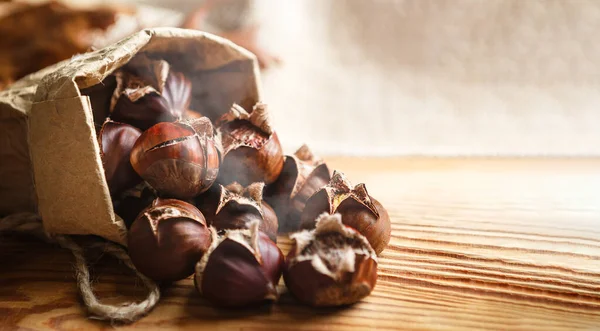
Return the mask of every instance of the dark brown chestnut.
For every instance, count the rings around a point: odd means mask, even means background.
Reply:
[[[357,302],[371,293],[376,283],[377,275],[377,258],[375,253],[364,236],[342,223],[343,218],[338,214],[331,215],[324,213],[316,220],[316,229],[294,233],[290,237],[294,242],[291,250],[286,258],[284,270],[284,281],[289,290],[299,301],[315,307],[348,305]]]
[[[115,73],[117,85],[111,100],[111,118],[117,121],[128,123],[144,130],[160,122],[172,122],[181,119],[189,106],[191,101],[191,81],[182,73],[172,71],[168,63],[163,60],[152,60],[141,56]]]
[[[329,183],[331,178],[329,169],[323,161],[313,155],[308,146],[304,145],[296,151],[294,155],[286,156],[283,169],[277,181],[266,187],[265,194],[265,199],[274,209],[279,219],[279,231],[283,233],[297,231],[300,229],[300,216],[305,206],[307,200],[318,190]]]
[[[175,199],[159,199],[154,200],[151,206],[142,211],[128,231],[128,250],[132,261],[138,270],[148,277],[156,281],[175,281],[185,278],[193,273],[196,264],[210,247],[212,237],[201,212],[191,204]]]
[[[243,229],[248,227],[248,225],[255,221],[259,221],[259,230],[267,234],[275,243],[277,239],[278,219],[274,211],[262,198],[262,194],[264,187],[264,183],[253,183],[245,188],[236,182],[224,187],[218,184],[218,189],[212,189],[196,198],[196,205],[205,216],[209,225],[214,227],[218,230],[233,229]]]
[[[341,214],[344,224],[350,226],[365,236],[377,254],[381,253],[389,243],[391,235],[391,225],[388,213],[384,207],[375,199],[369,195],[364,184],[360,184],[353,186],[342,173],[334,171],[330,183],[313,194],[307,201],[301,216],[301,228],[308,229],[314,228],[317,217],[324,212],[331,214],[337,213]]]
[[[229,230],[219,238],[213,237],[213,243],[209,251],[196,266],[195,285],[199,292],[212,303],[224,307],[238,307],[261,303],[267,301],[274,301],[278,299],[277,285],[281,276],[284,260],[283,254],[273,241],[269,239],[267,235],[258,230],[258,222],[254,222],[250,229],[236,230]]]
[[[217,144],[214,139],[212,126],[209,119],[205,117],[189,121],[173,123],[165,122],[157,124],[146,131],[139,138],[132,149],[130,161],[136,172],[163,196],[184,199],[192,198],[207,190],[217,178],[220,158]]]
[[[99,148],[108,187],[111,194],[114,197],[123,191],[134,186],[142,180],[132,167],[129,160],[132,148],[142,132],[136,128],[127,124],[117,122],[107,119],[101,127],[98,137]]]
[[[283,152],[277,135],[273,130],[269,120],[266,104],[256,104],[250,114],[239,105],[233,105],[232,109],[217,120],[216,124],[221,137],[224,153],[224,157],[221,167],[218,181],[224,185],[234,182],[238,182],[244,186],[257,182],[272,183],[277,179],[283,167]]]

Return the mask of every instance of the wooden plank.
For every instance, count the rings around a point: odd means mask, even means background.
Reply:
[[[243,310],[225,310],[213,308],[196,293],[191,280],[184,280],[164,289],[161,303],[148,317],[123,329],[289,330],[442,329],[456,330],[481,329],[563,330],[578,329],[596,329],[600,324],[600,159],[428,159],[418,158],[384,159],[331,158],[329,162],[335,169],[343,169],[352,181],[366,183],[370,193],[381,201],[389,210],[393,220],[392,243],[380,258],[380,274],[375,292],[362,302],[347,308],[318,310],[300,306],[286,292],[277,305]],[[23,236],[3,236],[0,242],[0,329],[15,328],[69,330],[78,329],[93,330],[105,328],[109,324],[88,319],[80,305],[73,279],[72,261],[68,252]],[[144,288],[117,262],[103,255],[91,255],[97,293],[104,299],[113,302],[142,297]],[[286,251],[289,247],[289,241],[281,236],[279,245]]]

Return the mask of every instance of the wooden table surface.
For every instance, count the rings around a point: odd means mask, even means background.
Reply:
[[[329,165],[342,170],[356,183],[365,181],[370,192],[388,208],[393,222],[392,242],[380,259],[378,282],[373,294],[354,306],[340,309],[314,309],[300,306],[286,292],[275,306],[242,310],[224,310],[213,308],[195,292],[191,278],[164,289],[160,303],[149,316],[122,329],[275,330],[291,330],[448,329],[595,330],[600,328],[600,159],[424,159],[420,158],[380,159],[329,158]],[[108,323],[88,319],[77,295],[70,253],[28,237],[9,235],[0,239],[0,329],[94,330],[113,327]],[[110,302],[143,297],[143,287],[124,267],[110,257],[91,254],[90,258],[96,291],[100,297]],[[289,240],[280,236],[280,246],[285,250],[289,248]]]

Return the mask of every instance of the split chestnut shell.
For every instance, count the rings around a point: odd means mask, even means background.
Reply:
[[[276,287],[281,276],[284,260],[283,254],[276,245],[263,233],[258,230],[258,223],[254,222],[250,229],[238,230],[229,230],[220,238],[213,237],[213,243],[209,251],[196,266],[195,281],[195,286],[202,295],[213,304],[224,307],[238,307],[278,300],[278,293]]]
[[[286,259],[284,274],[285,283],[290,292],[300,301],[311,306],[336,306],[352,304],[369,295],[375,286],[377,277],[377,257],[366,238],[353,229],[342,224],[342,220],[339,214],[323,214],[317,220],[316,230],[307,230],[290,235],[294,243],[291,250]]]
[[[219,182],[226,185],[236,181],[245,187],[255,182],[262,182],[269,184],[275,181],[279,176],[282,170],[284,160],[282,148],[277,135],[273,130],[269,120],[268,112],[265,104],[256,104],[250,114],[241,107],[235,104],[231,110],[220,118],[216,124],[221,137],[224,153],[222,165],[219,178]]]
[[[264,183],[254,183],[246,187],[242,187],[238,182],[226,186],[218,185],[213,186],[209,191],[199,196],[195,199],[196,205],[205,216],[209,225],[214,227],[218,230],[237,229],[242,229],[246,228],[255,221],[259,222],[259,230],[267,234],[270,239],[276,242],[277,238],[278,224],[278,219],[273,209],[262,198]]]
[[[323,213],[327,213],[332,214],[337,213],[341,214],[343,223],[348,226],[352,227],[365,236],[377,254],[380,254],[387,246],[391,237],[391,225],[389,216],[387,210],[375,199],[369,195],[364,184],[360,184],[353,186],[347,178],[340,172],[335,171],[329,184],[320,189],[309,198],[303,211],[301,217],[301,227],[304,229],[310,229],[315,227],[317,217]]]
[[[172,71],[169,64],[163,60],[153,60],[143,56],[138,56],[122,69],[115,73],[117,85],[111,100],[111,118],[117,121],[124,122],[145,130],[154,125],[161,122],[172,122],[182,119],[191,102],[191,83],[183,73]]]
[[[214,139],[212,126],[207,118],[202,118],[189,121],[172,123],[166,122],[157,124],[143,133],[134,145],[131,155],[131,163],[136,172],[155,189],[159,192],[160,196],[187,199],[192,198],[207,190],[217,178],[219,167],[219,155],[217,144]]]
[[[313,155],[308,146],[303,145],[292,155],[285,157],[284,167],[277,181],[266,187],[265,194],[265,199],[274,209],[279,219],[279,232],[291,232],[300,230],[300,220],[301,214],[305,207],[307,200],[317,191],[329,183],[331,178],[329,169],[323,161]]]

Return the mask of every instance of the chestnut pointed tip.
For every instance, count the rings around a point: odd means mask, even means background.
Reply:
[[[294,156],[300,160],[305,162],[309,162],[315,164],[322,163],[322,160],[314,155],[314,154],[307,144],[303,144],[298,148],[294,154]]]

